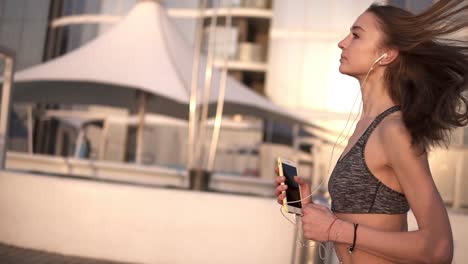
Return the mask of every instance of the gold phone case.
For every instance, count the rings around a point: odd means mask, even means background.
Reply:
[[[279,176],[284,176],[283,173],[281,158],[279,156],[277,159],[278,170]],[[285,211],[285,212],[289,213],[288,209],[286,195],[284,199],[283,197],[283,207]],[[284,185],[284,182],[282,182],[281,185]]]
[[[279,157],[277,158],[278,172],[279,176],[284,176],[283,171],[281,158]],[[285,211],[285,212],[290,213],[295,213],[293,212],[289,212],[288,208],[287,199],[285,195],[285,198],[283,200],[283,207]],[[302,199],[302,195],[301,190],[299,187],[300,196]],[[281,185],[284,185],[284,182],[282,182]],[[296,169],[297,171],[297,168]]]

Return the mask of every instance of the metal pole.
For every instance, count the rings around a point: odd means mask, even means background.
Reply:
[[[197,19],[196,31],[194,47],[194,56],[192,66],[191,90],[189,108],[189,126],[188,137],[187,160],[187,169],[189,170],[194,167],[195,138],[195,134],[197,129],[197,105],[198,87],[199,67],[201,48],[203,37],[203,30],[204,14],[207,2],[207,0],[201,0],[199,8],[199,16]]]
[[[28,130],[28,152],[29,154],[33,154],[33,105],[31,104],[29,104],[27,108],[27,112]]]
[[[227,83],[227,79],[228,49],[231,39],[229,33],[232,24],[231,9],[228,5],[227,10],[225,26],[226,42],[224,46],[225,49],[223,55],[223,65],[220,80],[220,85],[218,97],[217,107],[215,120],[213,128],[213,132],[212,139],[209,152],[207,169],[208,173],[213,171],[216,157],[216,152],[218,144],[223,112],[225,93]]]
[[[136,157],[136,161],[137,165],[142,163],[144,149],[144,129],[145,125],[146,103],[146,93],[142,91],[140,91],[139,113],[139,123],[137,132],[137,136]]]
[[[269,143],[274,143],[272,142],[273,140],[273,135],[274,125],[274,121],[271,119],[267,119],[267,134],[266,141]]]
[[[84,141],[84,130],[83,123],[80,127],[79,131],[75,145],[75,149],[74,158],[79,159],[80,157],[81,147]]]
[[[217,9],[219,6],[219,1],[215,1],[213,5],[214,11],[211,20],[208,42],[208,52],[206,66],[205,74],[204,91],[203,101],[199,131],[198,143],[195,152],[195,160],[197,160],[200,167],[202,170],[204,167],[204,154],[205,146],[206,128],[206,124],[208,113],[209,98],[211,93],[212,80],[212,76],[214,56],[216,31],[217,15]]]
[[[313,163],[313,172],[312,185],[314,189],[319,185],[320,181],[320,179],[325,180],[328,175],[321,175],[320,170],[321,158],[320,160],[321,154],[322,144],[321,140],[317,139],[313,141],[313,147],[312,151]]]
[[[300,151],[299,132],[300,128],[299,124],[294,124],[292,130],[292,141],[294,157],[293,159],[299,166],[300,159],[299,155]],[[300,174],[301,172],[299,171],[298,173]]]
[[[457,156],[457,160],[455,170],[454,191],[454,196],[452,208],[457,210],[461,208],[462,204],[463,184],[462,186],[463,176],[463,161],[465,157],[465,155],[463,149],[460,149],[460,150]],[[458,153],[458,148],[457,150],[453,150]]]
[[[53,154],[57,156],[62,156],[63,147],[64,135],[64,130],[63,126],[59,126],[57,129],[56,135],[55,138],[55,149]]]
[[[100,143],[99,150],[98,160],[104,160],[106,150],[107,146],[108,131],[109,127],[108,129],[109,124],[108,123],[109,121],[107,117],[103,119],[103,127],[100,139]]]
[[[5,167],[6,154],[7,150],[8,130],[8,125],[9,121],[11,97],[13,84],[14,74],[14,70],[15,62],[14,53],[7,50],[3,48],[0,48],[0,59],[4,58],[5,60],[4,70],[3,77],[2,98],[1,102],[0,123],[0,169],[4,169]]]

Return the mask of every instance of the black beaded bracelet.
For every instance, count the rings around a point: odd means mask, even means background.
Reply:
[[[348,246],[348,251],[351,255],[353,253],[356,243],[356,236],[357,232],[358,224],[354,223],[354,232],[353,243],[349,248]]]

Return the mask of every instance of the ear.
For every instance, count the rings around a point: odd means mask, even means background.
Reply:
[[[399,51],[396,49],[387,49],[389,50],[385,51],[386,56],[381,60],[379,61],[379,65],[385,66],[390,64],[395,61],[398,57],[399,55]]]

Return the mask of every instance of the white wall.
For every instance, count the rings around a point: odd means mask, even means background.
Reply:
[[[263,198],[140,187],[74,179],[8,172],[0,172],[0,242],[31,248],[51,251],[66,254],[133,262],[156,263],[201,263],[290,263],[293,249],[293,226],[283,219],[273,198]],[[459,213],[449,212],[454,237],[455,249],[454,263],[465,263],[468,258],[468,215]],[[414,216],[409,214],[409,230],[418,229]]]
[[[280,214],[279,207],[273,198],[260,198],[153,188],[138,187],[72,179],[6,172],[0,172],[0,241],[25,247],[53,251],[61,253],[125,261],[151,263],[252,263],[290,263],[293,246],[293,227]]]
[[[454,206],[468,206],[468,148],[462,148],[452,147],[448,149],[440,148],[436,148],[431,152],[429,154],[429,162],[433,178],[440,193],[443,199],[447,203],[455,203]]]

